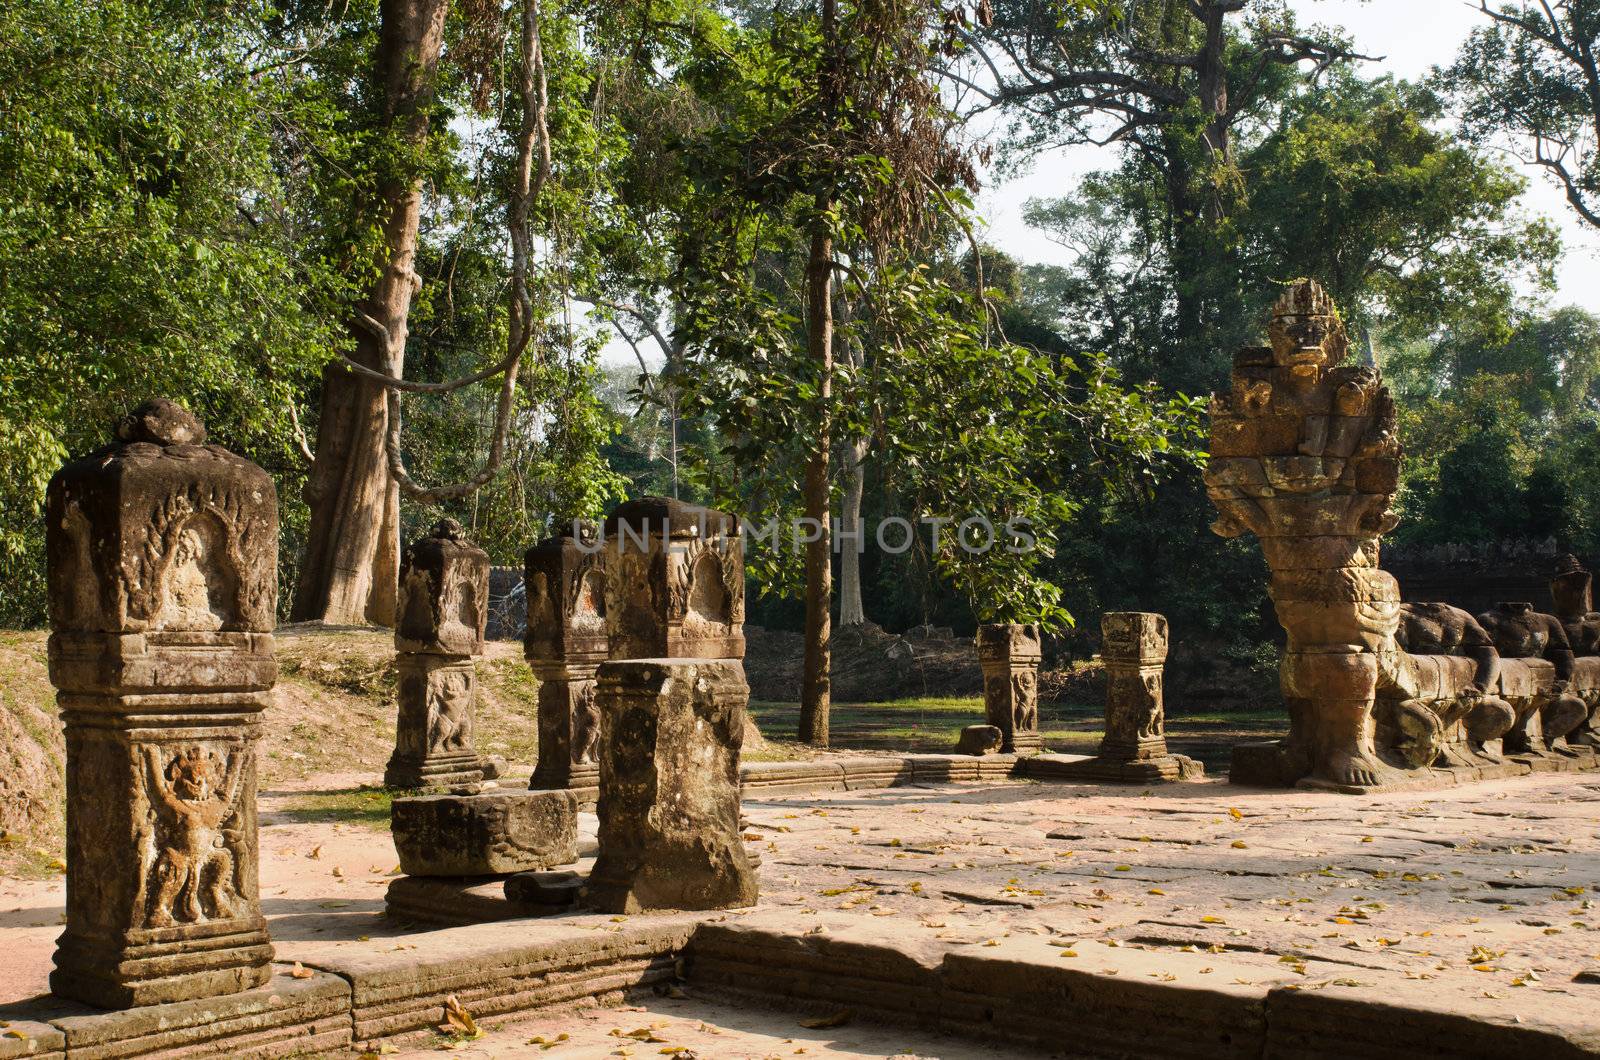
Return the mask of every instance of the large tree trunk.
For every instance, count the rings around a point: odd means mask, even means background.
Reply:
[[[807,310],[808,351],[819,374],[818,414],[818,436],[806,469],[804,487],[805,517],[814,521],[816,537],[807,544],[805,559],[805,628],[799,740],[821,748],[829,745],[831,604],[832,589],[829,469],[833,324],[832,307],[833,248],[826,215],[830,203],[820,194],[807,268],[808,305]]]
[[[347,624],[393,625],[399,556],[399,490],[389,474],[385,442],[387,428],[386,395],[383,386],[356,377],[335,363],[325,368],[316,454],[306,491],[311,523],[291,617],[295,620]],[[421,199],[421,177],[405,174],[385,178],[377,187],[375,207],[383,232],[379,274],[367,296],[353,308],[351,328],[356,344],[352,358],[362,365],[398,377],[402,376],[409,308],[419,280],[413,268]],[[382,0],[380,40],[374,63],[383,94],[383,117],[388,128],[411,145],[423,145],[429,134],[426,112],[441,49],[448,0]]]

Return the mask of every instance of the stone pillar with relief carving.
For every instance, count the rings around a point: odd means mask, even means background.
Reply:
[[[53,993],[104,1007],[123,1008],[237,993],[268,982],[273,951],[259,907],[257,878],[256,751],[261,716],[276,680],[273,642],[277,586],[277,507],[272,479],[256,465],[206,440],[205,426],[182,406],[160,399],[143,403],[120,423],[114,442],[61,469],[49,484],[46,501],[51,673],[66,734],[67,828],[66,920],[50,980]]]
[[[605,563],[597,525],[580,521],[527,551],[525,559],[525,590],[527,605],[525,657],[538,678],[538,761],[529,786],[533,789],[568,789],[593,799],[600,781],[597,754],[601,719],[597,702],[596,670],[607,654],[605,622]]]
[[[987,723],[1001,731],[1001,753],[1036,754],[1042,750],[1042,738],[1038,728],[1038,708],[1037,701],[1038,671],[1042,653],[1038,625],[1017,623],[980,624],[977,634],[977,647],[984,683],[984,698]]]
[[[698,910],[752,906],[758,894],[757,874],[741,837],[739,760],[749,695],[743,667],[743,550],[738,521],[730,515],[664,498],[645,498],[619,506],[606,521],[606,621],[610,659],[598,668],[598,693],[601,715],[598,857],[584,892],[585,905],[607,912],[632,913],[655,909]]]
[[[1107,680],[1107,700],[1104,737],[1097,756],[1101,761],[1134,763],[1155,762],[1170,758],[1165,738],[1163,678],[1168,646],[1168,624],[1163,615],[1137,612],[1110,612],[1102,615],[1102,656]]]
[[[402,556],[395,639],[399,684],[396,747],[385,772],[385,784],[392,787],[444,788],[474,785],[499,774],[498,764],[477,754],[475,734],[477,683],[475,656],[482,654],[487,617],[488,555],[471,542],[455,519],[443,519],[425,536],[409,545]]]

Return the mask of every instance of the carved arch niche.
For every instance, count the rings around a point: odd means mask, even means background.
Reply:
[[[159,574],[159,606],[151,623],[154,630],[209,632],[237,628],[239,621],[240,576],[230,548],[231,536],[228,526],[213,512],[204,510],[189,515],[167,537],[167,548]]]

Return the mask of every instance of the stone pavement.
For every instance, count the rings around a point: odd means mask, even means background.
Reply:
[[[1418,998],[1452,998],[1478,1012],[1514,1019],[1538,1012],[1553,1022],[1599,1025],[1600,970],[1591,983],[1583,972],[1600,968],[1600,914],[1593,901],[1600,879],[1600,779],[1569,775],[1520,778],[1441,791],[1363,797],[1250,789],[1214,782],[1136,789],[1025,783],[950,789],[909,789],[775,801],[746,807],[752,830],[763,842],[763,905],[882,918],[912,935],[981,948],[1017,935],[1049,938],[1067,959],[1093,965],[1113,947],[1144,949],[1164,957],[1162,975],[1201,978],[1220,953],[1256,980],[1314,989],[1414,983]]]
[[[1600,1041],[1599,996],[1600,937],[1593,897],[1600,880],[1600,778],[1558,773],[1436,791],[1365,797],[1249,789],[1211,782],[1150,788],[1024,782],[953,785],[746,799],[747,841],[762,850],[762,901],[757,911],[715,914],[727,928],[758,930],[764,942],[873,939],[936,966],[948,954],[1035,961],[1097,977],[1237,994],[1252,1006],[1287,989],[1361,1006],[1367,1035],[1407,1021],[1394,1007],[1465,1013],[1500,1026],[1556,1027],[1588,1042]],[[267,793],[262,803],[262,899],[281,962],[304,961],[307,967],[414,961],[419,968],[486,937],[509,942],[534,934],[533,925],[423,932],[383,918],[383,895],[396,863],[388,833],[362,825],[298,822],[277,810],[281,793]],[[61,881],[0,881],[0,1009],[42,993],[62,904]],[[800,1047],[822,1056],[882,1055],[838,1030],[808,1037],[796,1020],[831,1008],[816,1004],[792,1018],[768,1012],[750,1030],[749,1052],[709,1051],[700,1055],[791,1055]],[[966,1039],[890,1029],[923,1056],[984,1056]],[[645,928],[659,917],[600,918],[583,931]],[[518,1045],[547,1030],[542,1016],[495,1040]],[[688,992],[699,1003],[716,978],[697,973],[691,950]],[[644,1049],[609,1040],[639,1057],[690,1042],[689,1035]],[[663,997],[638,1024],[675,1016]],[[636,1030],[623,1016],[602,1016],[595,1026]],[[694,1018],[728,1031],[714,1014]]]

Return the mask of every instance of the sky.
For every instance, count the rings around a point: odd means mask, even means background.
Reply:
[[[1473,28],[1485,20],[1476,3],[1465,0],[1289,0],[1302,23],[1343,27],[1359,53],[1382,58],[1361,65],[1372,76],[1386,73],[1409,80],[1425,76],[1434,66],[1448,64]],[[987,188],[977,197],[984,239],[1025,262],[1066,264],[1071,254],[1022,222],[1023,207],[1030,198],[1047,198],[1069,193],[1084,173],[1116,165],[1116,149],[1086,147],[1051,151],[1037,156],[1025,172]],[[1558,288],[1551,300],[1553,305],[1575,304],[1600,313],[1600,233],[1580,222],[1558,189],[1536,168],[1522,166],[1508,155],[1506,160],[1525,174],[1530,184],[1524,196],[1524,209],[1553,219],[1563,237],[1564,253],[1557,270]],[[636,365],[632,351],[619,341],[612,341],[602,357],[607,364]]]
[[[1448,64],[1472,29],[1484,20],[1475,3],[1450,0],[1290,0],[1302,24],[1320,23],[1345,28],[1358,52],[1383,59],[1361,65],[1371,75],[1386,73],[1413,80],[1426,75],[1433,66]],[[1066,264],[1071,255],[1022,222],[1022,211],[1027,199],[1060,196],[1071,190],[1083,173],[1116,164],[1115,149],[1078,148],[1041,154],[1026,173],[982,192],[977,205],[986,225],[985,240],[1024,261]],[[1600,313],[1600,233],[1580,222],[1559,190],[1536,168],[1521,166],[1508,156],[1508,160],[1530,179],[1523,203],[1528,211],[1554,220],[1564,240],[1564,256],[1557,271],[1558,289],[1552,299],[1554,305],[1575,304]]]

